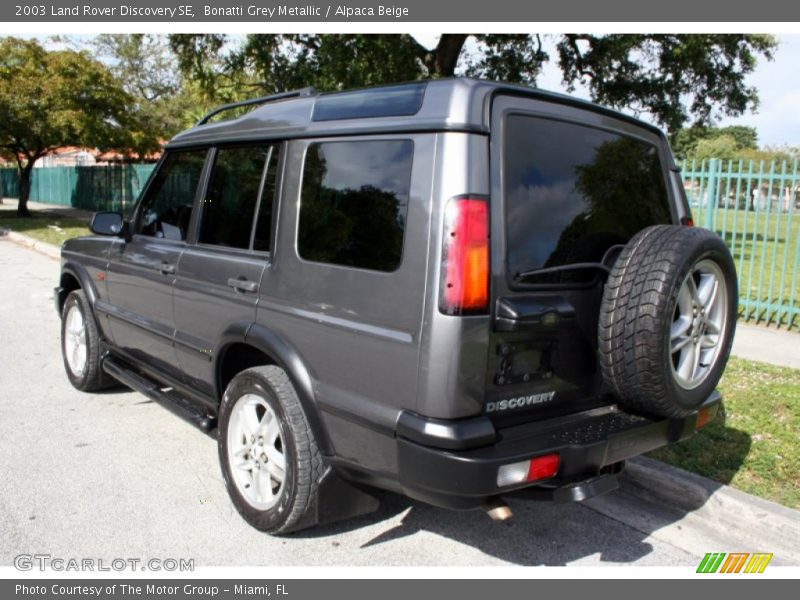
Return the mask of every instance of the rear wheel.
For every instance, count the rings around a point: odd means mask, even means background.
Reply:
[[[624,405],[635,410],[662,416],[684,416],[697,408],[711,393],[719,381],[730,353],[737,312],[737,289],[735,267],[727,247],[715,233],[704,229],[673,226],[654,226],[641,231],[626,245],[613,267],[605,287],[598,331],[599,358],[605,383]]]
[[[218,447],[223,476],[230,496],[238,511],[249,524],[260,530],[275,534],[289,533],[312,524],[317,492],[317,485],[323,466],[316,442],[296,393],[285,371],[274,365],[248,369],[238,374],[227,387],[220,408]]]

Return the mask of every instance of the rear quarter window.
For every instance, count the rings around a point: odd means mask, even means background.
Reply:
[[[624,243],[640,230],[654,224],[669,223],[672,219],[664,174],[657,146],[621,133],[573,123],[544,118],[513,114],[508,117],[505,132],[503,172],[506,217],[507,257],[510,276],[523,283],[570,283],[592,281],[598,273],[589,269],[522,275],[534,270],[587,262],[600,262],[610,246]]]
[[[401,262],[408,205],[414,145],[411,140],[377,140],[365,141],[312,143],[307,149],[303,173],[298,232],[298,253],[304,260],[388,272],[396,270]]]

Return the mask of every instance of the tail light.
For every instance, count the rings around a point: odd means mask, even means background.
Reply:
[[[684,226],[691,227],[695,226],[693,220],[691,216],[682,216],[680,220],[680,224]]]
[[[445,212],[443,253],[440,288],[440,311],[450,315],[487,314],[489,304],[489,229],[488,202],[486,198],[468,197],[457,197],[448,201]]]
[[[556,475],[560,464],[560,456],[556,453],[541,456],[528,460],[501,466],[498,471],[497,482],[497,486],[502,487],[522,483],[528,483],[551,478]]]

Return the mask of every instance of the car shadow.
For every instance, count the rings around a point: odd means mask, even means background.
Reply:
[[[729,482],[744,461],[751,444],[749,434],[725,425],[723,412],[721,420],[709,426],[710,432],[703,431],[683,444],[697,442],[701,436],[709,437],[700,446],[717,443],[721,437],[726,440],[725,464],[718,482],[704,479],[705,492],[699,493],[688,477],[683,483],[678,476],[675,489],[666,490],[659,477],[641,476],[665,470],[675,475],[675,471],[661,463],[648,459],[638,459],[619,477],[620,489],[605,496],[582,503],[561,504],[520,499],[510,496],[507,500],[515,516],[506,522],[494,522],[481,511],[456,512],[438,508],[388,492],[377,492],[381,505],[377,512],[346,521],[295,533],[290,538],[325,538],[387,521],[399,521],[385,529],[363,544],[362,549],[385,544],[423,532],[433,533],[474,548],[487,555],[515,565],[534,566],[561,566],[599,555],[600,562],[629,563],[641,560],[655,550],[648,539],[654,533],[683,519],[687,514],[704,506],[713,490]],[[652,506],[648,514],[635,518],[629,511]],[[457,563],[443,555],[439,564],[444,565]],[[658,564],[658,559],[651,559],[650,564]]]

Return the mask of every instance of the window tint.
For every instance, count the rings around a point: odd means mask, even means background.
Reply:
[[[520,115],[511,115],[508,119],[504,152],[504,171],[509,273],[527,283],[560,283],[590,281],[596,276],[596,271],[585,269],[519,277],[525,271],[584,262],[600,262],[610,246],[624,243],[639,230],[652,224],[670,223],[671,217],[663,173],[656,146],[620,134],[581,125]]]
[[[198,242],[203,243],[245,249],[249,249],[254,217],[258,208],[258,243],[255,249],[268,251],[275,177],[274,160],[277,156],[277,149],[269,144],[244,147],[220,148],[217,153],[212,174],[204,201]]]
[[[253,242],[253,249],[257,251],[271,251],[271,244],[272,222],[276,194],[277,178],[277,174],[280,163],[280,146],[276,145],[272,147],[272,151],[268,158],[268,163],[264,183],[264,187],[257,217],[255,234]]]
[[[394,116],[409,116],[418,113],[422,105],[427,83],[415,83],[387,87],[363,90],[321,96],[316,100],[313,111],[312,120],[317,121]]]
[[[185,240],[189,227],[194,199],[207,153],[206,149],[189,151],[174,151],[169,153],[160,167],[140,210],[141,217],[139,234],[174,240]]]
[[[319,143],[310,145],[307,151],[304,168],[298,237],[298,249],[301,257],[309,260],[383,271],[393,271],[400,266],[409,192],[414,142],[407,140]]]

